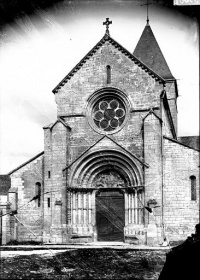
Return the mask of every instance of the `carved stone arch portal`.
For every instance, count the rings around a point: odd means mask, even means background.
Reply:
[[[116,148],[98,149],[96,147],[93,151],[89,151],[72,166],[68,172],[68,182],[67,186],[68,192],[68,225],[73,233],[84,235],[91,235],[94,241],[124,241],[128,235],[133,235],[137,227],[143,224],[143,214],[144,210],[143,203],[143,176],[141,163],[129,153]]]
[[[97,150],[89,153],[77,162],[73,169],[70,173],[68,184],[71,187],[90,188],[94,187],[94,183],[101,174],[107,173],[106,177],[110,176],[110,178],[115,175],[116,178],[118,176],[122,183],[123,180],[123,187],[135,187],[143,185],[143,176],[141,164],[137,162],[135,158],[131,157],[130,154],[120,151],[116,149],[110,149],[106,150]],[[110,175],[108,174],[110,171]]]

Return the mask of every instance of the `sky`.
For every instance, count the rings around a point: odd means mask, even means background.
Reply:
[[[24,11],[22,6],[20,11],[9,13],[12,17],[1,22],[0,61],[0,174],[5,174],[41,152],[43,148],[43,126],[50,124],[56,120],[56,104],[52,90],[105,34],[105,27],[103,23],[108,16],[112,22],[110,29],[110,36],[131,52],[133,52],[146,24],[146,7],[141,5],[147,1],[127,0],[87,1],[53,1],[51,5],[45,8],[30,0],[33,11],[29,12]],[[198,23],[196,17],[183,7],[175,7],[165,4],[165,1],[151,1],[155,3],[149,6],[150,25],[173,75],[177,80],[179,92],[178,103],[178,136],[199,135],[199,42]],[[8,7],[4,6],[4,11],[9,11]]]

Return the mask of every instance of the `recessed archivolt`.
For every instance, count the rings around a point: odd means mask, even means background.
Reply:
[[[141,163],[137,162],[136,163],[136,159],[132,157],[127,153],[112,149],[107,150],[98,150],[93,152],[86,155],[76,163],[72,172],[69,172],[70,175],[68,181],[68,187],[92,187],[92,183],[98,174],[109,171],[114,171],[118,173],[124,180],[127,187],[140,186],[143,184]]]
[[[95,163],[96,164],[91,164],[84,174],[82,174],[84,175],[79,177],[80,181],[81,182],[85,185],[86,184],[91,185],[94,178],[100,171],[100,169],[108,170],[112,170],[114,171],[117,169],[120,175],[121,174],[126,180],[126,184],[130,186],[131,185],[136,185],[138,184],[138,180],[137,175],[135,171],[132,167],[131,163],[124,159],[117,157],[116,155],[108,154],[105,156],[102,154],[101,156],[100,154]]]

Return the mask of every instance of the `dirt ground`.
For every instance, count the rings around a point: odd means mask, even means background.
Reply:
[[[141,279],[145,280],[154,279],[158,279],[166,258],[166,252],[158,250],[156,251],[147,250],[137,251],[125,249],[121,250],[108,248],[88,249],[78,249],[57,251],[51,250],[38,252],[33,251],[26,255],[21,253],[18,255],[17,251],[13,256],[11,252],[4,253],[1,258],[1,264],[0,279],[133,279]]]

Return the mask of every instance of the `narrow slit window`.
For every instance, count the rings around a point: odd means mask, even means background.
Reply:
[[[49,209],[50,206],[50,198],[47,198],[47,203]]]
[[[36,184],[36,196],[38,196],[37,203],[38,201],[38,207],[42,206],[41,205],[41,184],[42,183],[38,182]]]
[[[52,177],[51,176],[51,172],[49,170],[48,172],[48,178]]]
[[[190,178],[191,184],[191,199],[192,201],[196,201],[196,177],[195,176],[191,176]]]
[[[111,69],[110,65],[108,65],[106,66],[107,76],[107,84],[110,84],[111,82]]]

